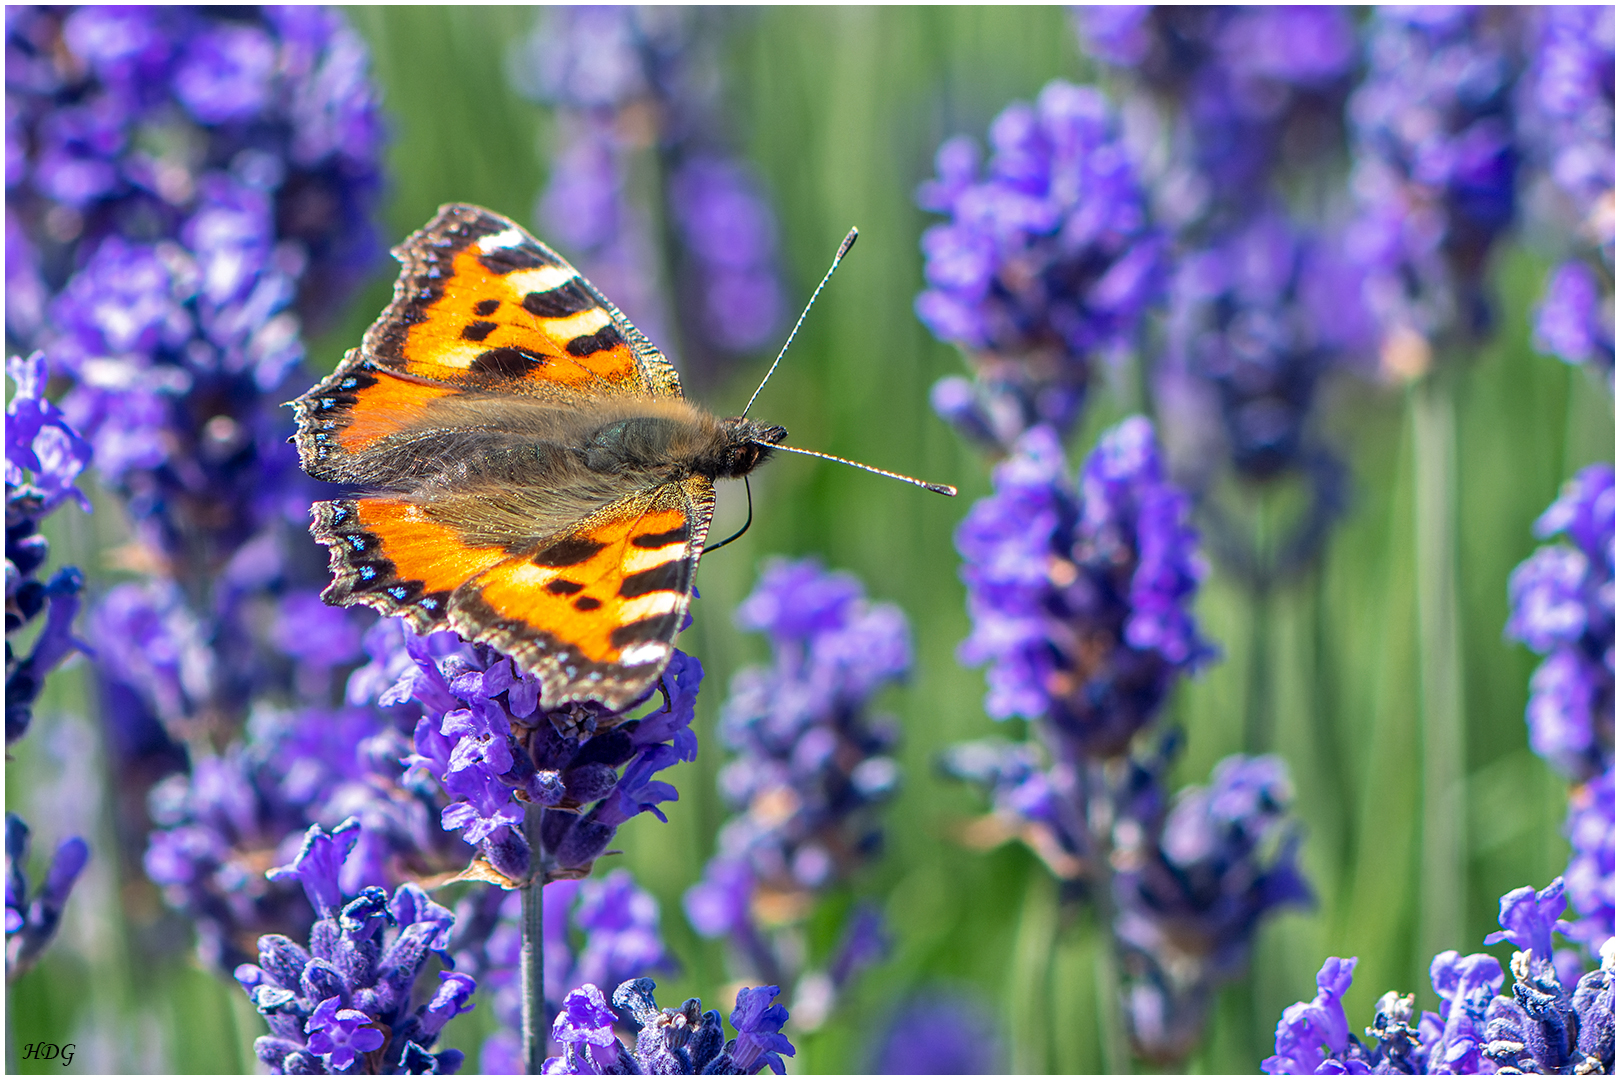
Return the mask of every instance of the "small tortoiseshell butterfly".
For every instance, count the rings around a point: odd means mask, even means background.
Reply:
[[[716,479],[743,477],[769,457],[786,429],[739,417],[721,420],[684,400],[676,371],[659,350],[565,260],[509,219],[480,207],[451,203],[393,252],[403,266],[391,304],[331,375],[294,402],[301,465],[315,479],[352,485],[366,494],[314,504],[312,534],[329,548],[333,581],[321,595],[331,605],[363,604],[408,619],[418,632],[446,629],[495,647],[541,679],[546,707],[591,699],[618,710],[645,694],[662,674],[691,599],[694,575],[713,513]]]

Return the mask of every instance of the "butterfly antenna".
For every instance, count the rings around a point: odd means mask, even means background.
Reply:
[[[930,483],[916,478],[878,468],[830,454],[772,443],[768,449],[788,452],[830,460],[852,466],[862,470],[909,483],[943,495],[954,496],[958,494],[957,489],[950,485]]]
[[[778,366],[802,325],[811,307],[841,261],[853,246],[858,237],[858,229],[852,227],[840,245],[829,268],[811,296],[775,360],[743,410],[741,416],[746,416],[754,401]]]
[[[717,544],[705,547],[702,554],[706,555],[724,547],[741,537],[751,525],[753,514],[751,487],[748,482],[748,478],[745,474],[745,490],[747,494],[748,511],[747,518],[743,526],[731,536]]]

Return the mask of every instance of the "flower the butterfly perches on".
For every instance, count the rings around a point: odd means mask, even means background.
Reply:
[[[510,659],[483,645],[466,645],[447,633],[418,636],[402,625],[399,647],[409,658],[395,681],[377,699],[383,708],[413,702],[423,710],[414,734],[415,753],[407,759],[406,787],[437,782],[451,799],[440,820],[480,850],[467,876],[513,888],[540,874],[545,881],[585,877],[624,821],[647,810],[664,819],[657,805],[678,799],[676,788],[654,776],[677,761],[694,761],[698,743],[691,726],[703,671],[699,661],[676,650],[659,683],[660,690],[615,713],[589,702],[550,710],[540,707],[540,679],[515,673]],[[544,850],[533,852],[524,828],[525,806],[543,808],[538,836]],[[654,708],[633,719],[628,715],[648,700],[656,700]]]
[[[786,1073],[782,1055],[793,1056],[796,1049],[781,1032],[789,1017],[786,1007],[771,1004],[779,989],[774,986],[743,988],[738,993],[730,1021],[738,1036],[726,1041],[718,1010],[702,1011],[699,999],[687,999],[680,1008],[659,1009],[653,994],[654,982],[642,977],[622,983],[613,995],[613,1005],[630,1012],[639,1029],[633,1051],[613,1033],[617,1016],[595,984],[587,984],[569,994],[552,1028],[552,1039],[563,1046],[565,1054],[545,1061],[546,1075],[631,1074],[696,1075],[753,1075],[768,1066],[777,1076]]]

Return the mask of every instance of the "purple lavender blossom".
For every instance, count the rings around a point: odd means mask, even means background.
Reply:
[[[738,1035],[727,1042],[718,1010],[702,1012],[699,1000],[690,998],[678,1009],[659,1009],[653,996],[654,982],[643,977],[622,983],[613,995],[613,1005],[632,1014],[638,1033],[633,1051],[612,1032],[616,1016],[597,987],[589,984],[570,993],[552,1029],[553,1038],[564,1046],[564,1055],[546,1060],[546,1074],[573,1075],[611,1073],[753,1075],[768,1067],[777,1075],[785,1073],[782,1055],[793,1056],[795,1049],[781,1031],[789,1016],[786,1007],[771,1004],[779,989],[773,986],[740,989],[730,1021]]]
[[[1516,568],[1509,582],[1511,614],[1505,633],[1547,657],[1532,676],[1531,697],[1526,712],[1532,748],[1562,773],[1580,781],[1612,768],[1614,751],[1614,474],[1612,466],[1598,463],[1579,472],[1535,524],[1535,534],[1545,539],[1562,533],[1575,543],[1543,546]]]
[[[42,886],[30,895],[27,874],[30,830],[19,816],[6,812],[6,975],[8,984],[26,972],[38,959],[57,931],[71,890],[89,859],[89,847],[81,837],[72,837],[61,842],[53,855]]]
[[[73,622],[79,609],[83,578],[77,567],[61,567],[45,581],[37,577],[49,555],[48,542],[39,529],[44,518],[71,497],[88,513],[91,505],[74,483],[89,459],[89,448],[54,403],[45,397],[46,369],[44,357],[37,351],[28,358],[10,357],[6,368],[16,388],[6,408],[5,440],[6,534],[6,744],[8,748],[28,731],[47,674],[74,651],[89,652],[73,635]],[[6,813],[7,979],[15,979],[34,964],[54,936],[73,885],[88,859],[89,849],[82,837],[71,837],[59,843],[40,891],[30,897],[27,879],[29,830],[22,818]],[[12,639],[44,614],[44,619],[26,656],[17,655]]]
[[[1555,268],[1548,280],[1544,296],[1535,310],[1533,340],[1538,350],[1555,356],[1569,364],[1589,364],[1601,370],[1614,371],[1614,328],[1613,289],[1600,286],[1597,275],[1585,261],[1570,260]]]
[[[967,435],[1007,448],[1027,427],[1046,422],[1065,432],[1080,415],[1096,357],[1113,355],[1130,345],[1145,308],[1160,288],[1163,239],[1149,224],[1142,194],[1106,99],[1095,89],[1053,81],[1032,105],[1020,101],[1005,109],[991,126],[992,157],[981,180],[976,146],[963,136],[939,147],[936,178],[918,187],[917,204],[951,219],[928,229],[922,239],[928,288],[916,298],[916,314],[938,338],[961,346],[976,371],[975,388],[954,380],[935,388],[935,407]]]
[[[1612,7],[1550,6],[1536,10],[1529,65],[1520,86],[1520,136],[1552,196],[1546,214],[1566,237],[1572,255],[1553,272],[1537,311],[1533,337],[1536,348],[1572,364],[1588,364],[1612,378],[1614,369],[1614,166],[1615,144],[1614,74],[1614,20]]]
[[[579,259],[594,281],[651,336],[702,374],[712,373],[721,359],[761,348],[780,325],[783,304],[774,214],[758,178],[743,160],[727,150],[713,49],[724,29],[723,16],[692,9],[558,8],[539,23],[513,66],[520,92],[560,110],[560,140],[550,182],[536,214]],[[656,152],[663,206],[654,214],[631,198],[629,177],[648,149]],[[648,267],[668,262],[672,284],[674,324]],[[673,251],[661,257],[650,220],[668,219]]]
[[[350,819],[330,833],[312,825],[294,862],[269,871],[271,879],[298,879],[318,917],[310,933],[308,949],[279,934],[259,938],[259,964],[243,963],[234,974],[269,1024],[270,1034],[256,1039],[255,1054],[274,1074],[320,1074],[357,1071],[388,1074],[454,1073],[464,1057],[458,1050],[429,1053],[446,1022],[473,1007],[474,979],[452,970],[439,972],[439,985],[424,995],[415,988],[426,964],[435,954],[443,958],[456,918],[413,884],[400,885],[391,896],[377,886],[367,886],[351,901],[339,884],[339,870],[359,836],[358,823]],[[353,1067],[364,1054],[364,1069]]]
[[[717,854],[684,899],[689,922],[705,937],[728,937],[740,962],[752,975],[781,982],[801,973],[786,968],[766,933],[800,924],[826,889],[848,877],[880,848],[882,837],[874,813],[898,787],[898,768],[890,755],[898,734],[891,720],[870,716],[868,700],[884,686],[904,678],[912,662],[905,616],[894,605],[867,603],[859,582],[849,574],[827,572],[814,560],[770,562],[755,590],[738,608],[736,619],[742,629],[765,632],[772,643],[773,664],[739,671],[721,713],[720,736],[734,756],[717,777],[723,797],[737,813],[721,829]],[[793,999],[804,1020],[824,1016],[835,994],[863,963],[850,950],[871,954],[875,940],[853,933],[827,972],[812,973],[821,1005],[811,1008],[802,982]]]
[[[1154,815],[1143,820],[1127,809],[1114,833],[1125,840],[1114,850],[1114,930],[1125,972],[1126,1025],[1136,1046],[1154,1060],[1174,1060],[1184,1057],[1198,1041],[1216,987],[1243,974],[1260,921],[1284,906],[1310,906],[1315,898],[1296,861],[1300,839],[1298,826],[1288,818],[1293,791],[1281,758],[1234,756],[1217,763],[1208,786],[1183,788],[1167,811],[1149,801]]]
[[[1505,977],[1498,959],[1483,953],[1464,956],[1450,950],[1437,955],[1430,966],[1431,983],[1440,1000],[1438,1013],[1423,1012],[1414,1026],[1414,997],[1388,992],[1380,1000],[1373,1025],[1365,1030],[1371,1045],[1351,1033],[1341,1003],[1357,961],[1329,958],[1318,977],[1319,992],[1313,1001],[1287,1007],[1277,1028],[1276,1054],[1261,1065],[1268,1074],[1390,1073],[1473,1074],[1503,1071],[1535,1073],[1600,1073],[1612,1070],[1614,1057],[1613,941],[1603,947],[1602,967],[1582,974],[1574,987],[1563,985],[1552,963],[1551,934],[1567,927],[1554,921],[1564,907],[1563,881],[1558,878],[1544,890],[1517,889],[1501,898],[1501,931],[1487,936],[1486,944],[1508,940],[1521,949],[1512,955],[1513,996],[1500,996]]]
[[[994,474],[995,494],[977,503],[956,533],[975,629],[960,651],[964,663],[991,662],[986,709],[993,718],[1045,718],[1085,755],[1105,757],[1121,753],[1137,731],[1153,719],[1176,677],[1195,669],[1212,655],[1186,610],[1203,572],[1188,519],[1187,499],[1164,479],[1151,423],[1134,416],[1104,434],[1083,468],[1078,486],[1067,480],[1062,453],[1050,428],[1035,428],[1022,437]]]
[[[1596,956],[1605,941],[1615,934],[1615,788],[1613,763],[1605,773],[1571,790],[1569,811],[1564,830],[1572,849],[1571,860],[1563,875],[1568,888],[1569,905],[1578,917],[1563,932],[1572,940],[1580,942],[1590,955]]]
[[[311,825],[352,820],[357,827],[343,864],[332,871],[343,892],[352,895],[368,884],[429,878],[463,869],[474,851],[438,825],[444,798],[436,789],[401,782],[401,765],[411,746],[399,724],[367,710],[310,707],[286,712],[261,707],[250,721],[247,740],[230,745],[222,754],[194,759],[190,773],[170,776],[153,788],[148,805],[154,827],[142,862],[149,878],[163,888],[167,902],[193,919],[203,962],[225,972],[245,960],[239,942],[281,927],[301,932],[317,915],[291,887],[259,874],[267,858],[288,861]]]
[[[1612,268],[1615,125],[1614,101],[1615,23],[1610,7],[1562,5],[1539,8],[1520,106],[1520,137],[1532,147],[1551,180],[1571,201],[1573,214],[1586,241],[1609,252],[1608,265]]]
[[[698,744],[691,727],[703,667],[694,659],[677,651],[659,684],[665,696],[656,709],[631,717],[654,693],[616,713],[587,702],[541,711],[539,679],[516,673],[511,660],[485,646],[460,644],[449,633],[420,637],[403,627],[399,647],[412,661],[407,667],[387,660],[382,666],[400,672],[396,682],[377,696],[382,707],[413,701],[420,709],[409,766],[426,783],[440,787],[448,799],[439,822],[479,848],[480,863],[499,881],[522,884],[538,874],[544,882],[586,876],[623,822],[647,810],[666,821],[659,805],[679,798],[674,786],[653,777],[673,763],[695,759]],[[543,849],[534,852],[523,827],[525,805],[543,809],[538,834]]]
[[[6,742],[8,746],[25,734],[31,722],[34,702],[43,688],[45,675],[73,652],[84,648],[72,637],[72,624],[81,603],[82,576],[76,567],[61,567],[46,581],[36,577],[48,557],[48,543],[39,530],[40,522],[70,497],[88,513],[91,504],[74,483],[90,458],[89,448],[56,405],[43,396],[46,377],[44,356],[37,352],[25,360],[15,356],[8,361],[8,372],[17,389],[6,409]],[[45,622],[26,657],[15,655],[11,638],[43,613]]]
[[[1365,297],[1385,328],[1385,367],[1409,377],[1427,369],[1431,347],[1473,340],[1485,333],[1491,318],[1485,295],[1485,271],[1492,244],[1514,219],[1519,153],[1513,135],[1512,93],[1520,15],[1510,8],[1390,8],[1376,11],[1369,26],[1368,72],[1348,103],[1355,155],[1351,184],[1360,214],[1347,242],[1354,257],[1367,269]]]
[[[886,1024],[872,1054],[868,1072],[881,1075],[982,1075],[1000,1072],[1000,1047],[991,1019],[983,1008],[963,997],[933,992],[910,997]]]
[[[1177,230],[1226,229],[1262,210],[1277,193],[1276,176],[1307,170],[1329,157],[1340,135],[1342,107],[1357,54],[1353,20],[1338,7],[1224,7],[1131,6],[1074,8],[1082,45],[1103,62],[1120,69],[1132,85],[1156,99],[1167,109],[1170,155],[1151,180],[1157,217]]]

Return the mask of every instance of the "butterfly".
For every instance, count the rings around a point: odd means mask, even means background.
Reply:
[[[494,647],[540,679],[546,708],[592,699],[617,712],[648,693],[664,670],[693,595],[694,576],[714,512],[716,480],[745,477],[779,449],[842,461],[829,455],[782,446],[785,428],[739,417],[721,419],[683,399],[678,373],[665,356],[566,260],[503,215],[469,204],[449,204],[392,252],[403,266],[390,304],[332,374],[293,402],[301,467],[312,477],[361,489],[362,495],[315,503],[311,532],[328,549],[333,580],[321,595],[331,605],[363,604],[407,619],[419,633],[446,629]],[[845,462],[948,494],[956,490]]]

